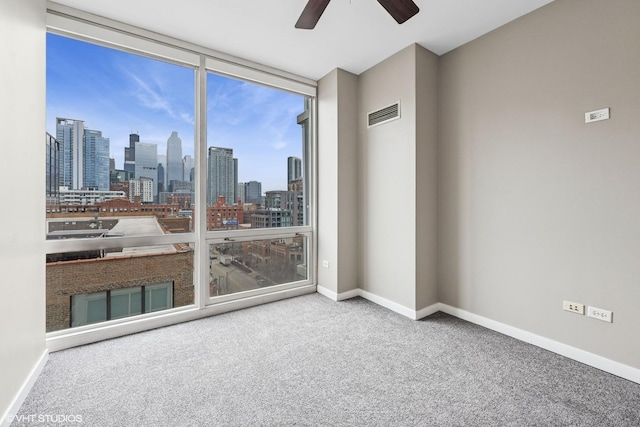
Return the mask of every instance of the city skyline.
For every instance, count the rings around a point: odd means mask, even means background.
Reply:
[[[194,85],[195,73],[192,69],[48,33],[47,39],[47,131],[52,135],[56,135],[55,125],[57,116],[83,121],[87,128],[99,131],[110,140],[109,157],[115,159],[116,169],[124,169],[124,149],[129,146],[129,136],[133,133],[139,135],[141,143],[156,144],[158,155],[166,153],[168,140],[175,131],[182,142],[182,157],[188,155],[194,157]],[[239,158],[238,177],[239,182],[262,181],[264,191],[287,189],[287,157],[302,157],[302,131],[296,120],[297,115],[304,111],[304,97],[259,85],[214,74],[208,72],[207,149],[212,146],[233,148],[235,158]]]

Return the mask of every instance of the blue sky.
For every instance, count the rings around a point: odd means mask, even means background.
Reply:
[[[141,142],[157,143],[159,155],[166,154],[166,142],[172,131],[177,131],[182,141],[183,155],[194,155],[194,90],[195,71],[191,69],[55,35],[47,34],[47,132],[55,136],[55,117],[84,120],[86,128],[102,131],[104,137],[110,138],[110,156],[116,159],[116,168],[122,168],[124,153],[131,132],[139,133]],[[239,161],[239,182],[254,180],[263,182],[263,191],[286,189],[287,157],[292,156],[302,157],[301,128],[296,122],[296,116],[304,110],[304,98],[301,96],[209,73],[208,77],[207,116],[208,128],[206,145],[232,148]]]

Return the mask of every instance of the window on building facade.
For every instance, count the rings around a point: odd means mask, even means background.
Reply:
[[[86,328],[105,322],[127,322],[131,317],[187,309],[205,309],[220,302],[311,284],[312,235],[312,123],[315,87],[269,74],[197,53],[197,47],[186,49],[145,37],[102,23],[97,27],[86,20],[55,13],[50,15],[47,39],[47,101],[46,145],[47,333],[78,327]]]
[[[173,304],[173,284],[172,282],[130,288],[116,289],[85,294],[71,295],[71,317],[70,321],[72,327],[88,325],[89,324],[172,308]]]

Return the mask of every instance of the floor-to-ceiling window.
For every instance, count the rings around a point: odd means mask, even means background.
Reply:
[[[210,276],[209,281],[209,298],[309,280],[309,215],[307,209],[309,172],[305,173],[309,147],[308,120],[310,105],[308,97],[208,71],[207,76],[207,160],[206,179],[208,247]]]
[[[85,19],[50,10],[47,40],[46,206],[47,214],[47,332],[61,338],[66,332],[84,331],[175,313],[204,311],[219,304],[313,284],[313,115],[315,87],[311,84],[230,61],[182,42],[155,41],[146,32],[115,23],[95,25]]]

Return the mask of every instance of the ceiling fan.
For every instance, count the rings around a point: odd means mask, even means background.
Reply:
[[[411,0],[377,0],[400,25],[418,13],[420,8]],[[330,0],[309,0],[295,25],[295,28],[302,29],[313,29],[316,25],[327,6]]]

